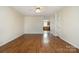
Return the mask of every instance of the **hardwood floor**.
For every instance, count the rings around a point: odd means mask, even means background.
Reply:
[[[0,52],[3,53],[74,53],[79,52],[78,49],[69,44],[61,39],[52,35],[50,35],[49,39],[49,43],[47,44],[43,43],[43,35],[39,34],[35,35],[36,34],[31,35],[33,34],[27,34],[29,35],[24,35],[18,38],[17,39],[12,41],[1,47],[0,48]]]

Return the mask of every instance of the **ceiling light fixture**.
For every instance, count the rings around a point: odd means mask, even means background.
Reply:
[[[40,7],[37,7],[35,12],[38,13],[42,12],[40,11]]]

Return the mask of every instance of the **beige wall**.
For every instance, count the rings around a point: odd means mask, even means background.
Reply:
[[[43,23],[42,24],[43,20],[43,17],[39,16],[26,16],[24,19],[24,33],[27,34],[42,34],[43,32],[43,27],[42,29]]]
[[[56,36],[57,35],[56,32],[56,27],[57,29],[56,25],[57,21],[56,20],[56,16],[54,15],[50,17],[50,33]]]
[[[14,10],[9,7],[0,7],[0,46],[16,38],[24,33],[23,29],[24,31],[24,23],[23,16],[18,13],[18,12]]]
[[[57,17],[54,19],[55,20],[55,24],[54,25],[57,25],[55,26],[56,27],[56,30],[55,31],[56,31],[56,35],[61,37],[60,37],[71,44],[79,48],[79,7],[66,7],[62,9],[62,10],[56,13],[55,14],[54,16]],[[53,19],[52,20],[53,20]]]

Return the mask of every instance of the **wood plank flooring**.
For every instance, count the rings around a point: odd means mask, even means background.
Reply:
[[[3,53],[75,53],[79,52],[78,49],[69,44],[61,39],[52,35],[50,35],[49,39],[49,43],[47,44],[43,43],[43,35],[39,34],[32,34],[34,35],[30,34],[26,34],[10,42],[5,45],[0,47],[0,52]]]

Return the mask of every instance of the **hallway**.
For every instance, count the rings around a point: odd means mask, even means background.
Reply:
[[[18,52],[18,53],[22,52],[26,53],[24,52],[39,52],[37,53],[46,52],[52,52],[50,53],[54,52],[58,53],[59,52],[63,53],[64,52],[79,52],[78,50],[79,48],[79,7],[77,6],[78,7],[72,6],[73,7],[69,6],[71,7],[67,6],[69,7],[63,6],[13,6],[11,7],[7,6],[1,6],[0,9],[0,52],[6,52],[4,53],[11,52]],[[45,33],[51,34],[48,38],[47,35],[39,35],[42,34]],[[49,32],[46,32],[47,31]],[[44,38],[45,37],[47,38]]]

